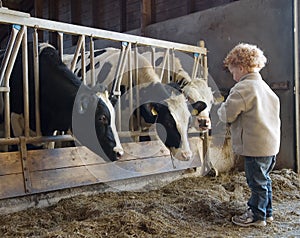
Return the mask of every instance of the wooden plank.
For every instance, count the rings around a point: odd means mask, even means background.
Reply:
[[[28,151],[28,166],[30,171],[45,170],[78,166],[103,163],[108,163],[99,156],[83,146],[79,147],[61,148],[56,149],[42,150],[36,150]],[[124,143],[123,146],[125,153],[122,157],[121,161],[136,159],[145,158],[152,156],[158,157],[161,156],[168,155],[169,153],[168,149],[159,141],[148,141],[150,142],[130,143]]]
[[[21,173],[17,174],[12,174],[1,176],[0,177],[0,199],[4,198],[13,197],[24,195],[25,195],[25,191],[23,178],[23,174]]]
[[[152,5],[151,7],[152,2],[148,0],[141,0],[141,27],[140,25],[141,31],[141,35],[143,36],[147,35],[145,33],[145,29],[152,21],[151,16],[152,18]]]
[[[197,167],[203,167],[202,147],[203,141],[197,137],[189,138],[191,147],[194,157],[189,161],[181,161],[170,157],[169,152],[163,145],[161,141],[157,141],[134,143],[124,143],[123,145],[126,155],[119,161],[107,163],[100,157],[84,147],[64,148],[49,150],[37,150],[28,151],[28,163],[30,186],[28,194],[24,189],[24,178],[21,169],[21,161],[19,152],[4,153],[0,154],[2,173],[7,173],[0,177],[0,199],[5,198],[50,191],[92,184],[109,182],[131,178],[135,178],[149,175],[165,173],[172,171],[177,171]]]
[[[20,158],[20,152],[6,152],[4,153],[0,153],[0,176],[14,174],[18,173],[22,173],[22,166]]]

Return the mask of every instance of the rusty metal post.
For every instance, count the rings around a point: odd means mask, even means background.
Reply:
[[[28,53],[27,34],[27,28],[26,26],[22,26],[24,27],[24,33],[22,43],[22,55],[23,75],[23,90],[24,110],[24,123],[25,137],[29,137],[30,136],[29,121],[29,94],[28,75]]]
[[[33,34],[33,59],[34,66],[33,64],[34,69],[34,73],[35,91],[35,110],[36,126],[36,130],[37,136],[41,136],[41,131],[40,112],[40,92],[39,69],[39,60],[38,41],[38,33],[36,28],[35,27]]]
[[[91,85],[93,88],[96,84],[95,70],[94,53],[94,41],[92,35],[90,38],[90,48],[89,46],[90,54],[90,67],[91,73],[90,71],[91,77]]]

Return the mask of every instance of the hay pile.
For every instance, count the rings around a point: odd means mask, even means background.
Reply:
[[[218,177],[202,177],[181,179],[157,190],[145,192],[122,192],[116,193],[110,192],[89,196],[79,196],[62,200],[55,205],[47,208],[33,209],[0,216],[0,237],[123,237],[226,237],[251,237],[255,236],[274,237],[295,237],[300,234],[300,196],[299,192],[300,184],[296,174],[290,170],[282,170],[272,172],[274,200],[274,222],[263,228],[241,228],[231,223],[231,218],[234,214],[243,212],[246,207],[245,203],[250,193],[245,181],[244,173],[224,174]]]

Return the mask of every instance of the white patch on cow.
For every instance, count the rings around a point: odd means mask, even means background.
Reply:
[[[206,120],[208,125],[209,130],[211,126],[211,122],[209,117],[209,113],[214,101],[213,93],[211,89],[207,84],[207,80],[199,78],[196,78],[193,80],[185,86],[182,88],[184,94],[188,99],[190,103],[193,103],[198,101],[202,101],[206,103],[207,107],[207,108],[200,113],[197,117],[198,120],[202,119]],[[198,125],[196,125],[197,129]]]
[[[177,96],[173,95],[169,98],[165,100],[168,106],[168,108],[176,123],[176,126],[180,135],[181,135],[181,144],[179,148],[178,149],[174,148],[170,148],[170,149],[172,153],[177,159],[184,160],[189,160],[192,156],[192,152],[189,145],[188,137],[187,130],[188,132],[188,127],[189,119],[191,115],[186,104],[186,98],[181,94]]]
[[[113,107],[109,99],[107,92],[103,92],[103,93],[98,92],[96,95],[103,101],[104,101],[109,110],[111,117],[110,125],[112,129],[112,132],[114,136],[116,144],[116,147],[113,148],[113,152],[114,151],[120,155],[122,156],[124,153],[124,151],[121,145],[120,141],[115,124],[115,112]]]

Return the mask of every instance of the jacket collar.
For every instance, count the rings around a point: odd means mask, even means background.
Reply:
[[[257,80],[262,79],[262,78],[259,72],[253,72],[249,73],[243,76],[240,80],[241,81],[246,80],[244,79],[251,80]]]

